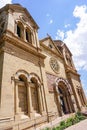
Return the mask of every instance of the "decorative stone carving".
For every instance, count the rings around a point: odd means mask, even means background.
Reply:
[[[56,59],[52,57],[51,59],[50,57],[50,65],[54,72],[57,73],[59,72],[59,65]]]
[[[69,84],[68,80],[66,80],[62,78],[57,78],[55,84],[56,82],[56,90],[58,93],[58,89],[57,89],[59,82],[63,82],[66,86],[69,92],[72,93],[71,85]]]

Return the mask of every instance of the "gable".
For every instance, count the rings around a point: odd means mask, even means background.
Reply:
[[[54,53],[59,55],[62,56],[62,55],[59,49],[56,47],[54,42],[51,37],[47,37],[47,38],[40,40],[40,45],[44,47],[51,52],[55,52]]]

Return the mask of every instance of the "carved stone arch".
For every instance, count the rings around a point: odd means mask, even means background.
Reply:
[[[72,93],[71,86],[68,81],[68,80],[65,79],[61,77],[62,78],[57,78],[55,82],[56,84],[56,90],[58,93],[58,86],[60,82],[63,82],[66,87],[67,90],[71,93]]]
[[[39,86],[40,84],[41,86],[41,81],[39,77],[36,73],[30,73],[29,78],[30,83],[31,81],[32,80],[30,79],[35,78]]]
[[[67,80],[63,78],[57,78],[55,82],[56,83],[55,90],[57,92],[57,96],[60,108],[59,106],[59,113],[62,113],[60,114],[61,116],[63,112],[63,114],[65,114],[69,113],[74,112],[74,106],[72,100],[73,99],[72,95],[72,91],[71,86],[68,81],[69,80]]]
[[[25,29],[27,29],[31,31],[32,34],[33,30],[31,26],[27,24],[25,24]]]
[[[18,80],[19,80],[19,77],[20,75],[24,75],[27,79],[28,82],[29,80],[29,73],[27,71],[23,70],[19,70],[15,73],[14,78]]]
[[[27,42],[32,43],[32,32],[31,27],[30,27],[26,25],[25,28],[25,38]]]
[[[24,39],[24,26],[23,22],[19,19],[17,19],[15,23],[16,23],[16,27],[15,32],[16,30],[16,35],[21,38]]]
[[[15,23],[17,24],[21,24],[24,29],[24,24],[23,23],[20,19],[16,19]]]

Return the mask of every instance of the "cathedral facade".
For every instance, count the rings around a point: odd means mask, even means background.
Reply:
[[[37,125],[37,126],[61,116],[83,110],[86,106],[86,98],[82,86],[80,79],[80,76],[77,71],[74,65],[71,52],[68,48],[65,43],[59,40],[54,40],[49,36],[41,40],[38,39],[38,31],[39,27],[30,14],[25,8],[18,4],[7,4],[6,6],[0,9],[0,129],[17,130],[26,130],[31,129],[35,120]]]

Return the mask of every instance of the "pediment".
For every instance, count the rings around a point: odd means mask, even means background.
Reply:
[[[54,42],[51,37],[47,37],[45,38],[41,40],[40,39],[40,44],[45,47],[50,51],[54,52],[59,55],[61,55],[61,54],[60,50],[56,47]]]

